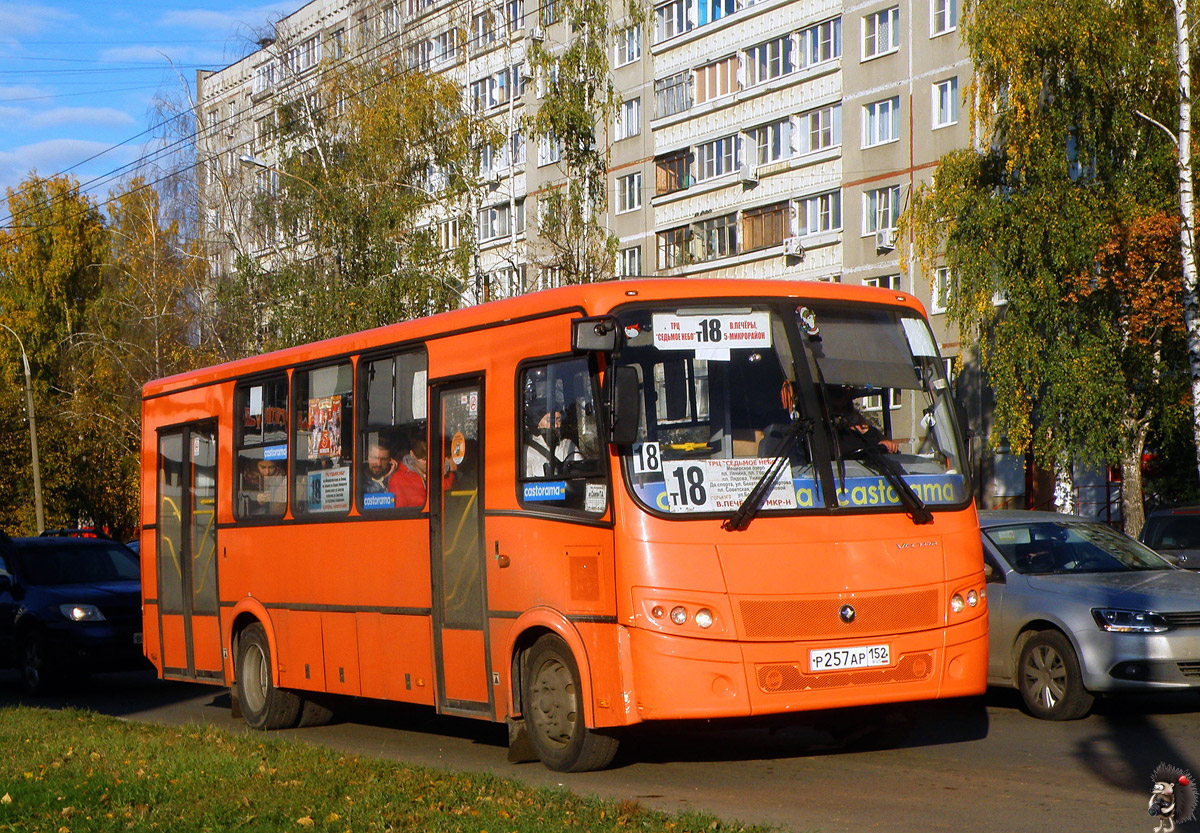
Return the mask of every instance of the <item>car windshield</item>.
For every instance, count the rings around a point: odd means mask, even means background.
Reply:
[[[636,369],[641,394],[637,440],[627,449],[625,464],[636,496],[645,506],[669,514],[734,513],[755,489],[767,489],[761,511],[821,511],[829,508],[915,511],[965,504],[970,493],[944,367],[925,321],[899,309],[791,299],[783,302],[697,303],[687,306],[631,307],[618,314],[625,341],[615,363]],[[759,483],[774,473],[774,482]]]
[[[91,545],[81,546],[65,544],[60,546],[50,547],[37,546],[18,551],[17,555],[25,582],[31,585],[52,585],[91,584],[139,579],[139,565],[133,554],[120,545]]]
[[[1174,569],[1171,564],[1156,553],[1128,537],[1102,524],[1089,522],[1049,521],[985,528],[982,533],[1015,571],[1024,574],[1047,574],[1112,572]]]

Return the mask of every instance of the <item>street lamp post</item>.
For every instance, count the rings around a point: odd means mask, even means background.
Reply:
[[[22,341],[17,333],[5,324],[0,323],[1,326],[16,338],[21,352],[25,383],[27,415],[29,424],[36,523],[39,536],[45,528],[39,457],[32,385],[29,361]]]

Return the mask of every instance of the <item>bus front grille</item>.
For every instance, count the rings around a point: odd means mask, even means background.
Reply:
[[[774,640],[828,639],[911,632],[938,627],[943,624],[937,588],[918,591],[872,595],[859,594],[810,599],[777,600],[773,599],[744,599],[739,602],[742,636],[747,639]],[[853,608],[853,619],[847,624],[840,613],[846,604]]]
[[[895,666],[847,671],[811,673],[804,672],[798,664],[765,664],[756,666],[756,676],[759,689],[769,694],[880,684],[914,682],[928,679],[934,670],[934,657],[932,651],[901,656]]]

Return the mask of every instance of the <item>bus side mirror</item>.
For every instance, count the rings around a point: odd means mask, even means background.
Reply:
[[[571,345],[573,350],[579,352],[589,352],[593,351],[610,352],[616,349],[618,323],[613,316],[601,316],[600,317],[578,318],[571,321],[572,328]]]
[[[637,440],[641,407],[639,391],[639,377],[636,367],[623,365],[610,368],[612,383],[611,391],[612,423],[610,436],[611,442],[617,445],[631,445]]]

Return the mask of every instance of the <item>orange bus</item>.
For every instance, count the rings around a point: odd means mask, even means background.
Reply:
[[[554,770],[579,771],[608,765],[624,728],[645,721],[759,716],[975,695],[985,689],[987,623],[981,548],[968,468],[945,368],[918,300],[895,291],[809,282],[646,279],[561,288],[396,324],[153,381],[143,388],[142,543],[145,652],[164,678],[228,685],[247,723],[264,730],[328,720],[332,694],[425,704],[442,713],[508,722],[511,754],[528,749]]]

